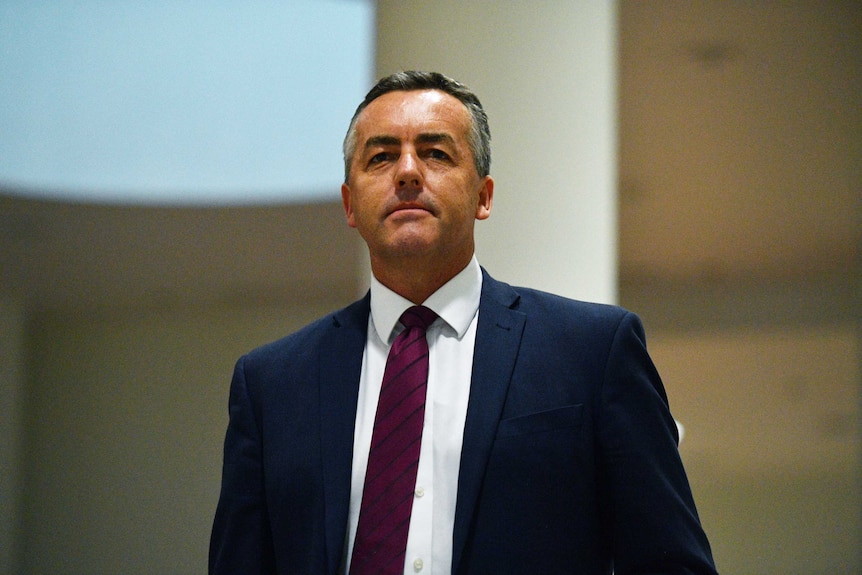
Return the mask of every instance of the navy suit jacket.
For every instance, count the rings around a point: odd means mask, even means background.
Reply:
[[[659,377],[647,353],[643,330],[637,316],[617,307],[583,303],[494,281],[484,270],[471,387],[464,434],[456,508],[452,573],[535,574],[715,574],[710,549],[701,527],[677,447],[677,430]],[[210,546],[210,574],[337,574],[345,551],[356,404],[370,307],[368,296],[287,337],[255,350],[238,361],[231,386],[222,485]]]

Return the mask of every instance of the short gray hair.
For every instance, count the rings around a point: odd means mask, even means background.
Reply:
[[[473,155],[476,169],[481,178],[490,174],[491,153],[490,144],[491,137],[487,116],[477,96],[464,85],[438,72],[402,71],[383,78],[371,89],[357,108],[352,118],[343,143],[344,170],[344,181],[349,180],[350,168],[357,144],[356,123],[361,112],[375,99],[387,93],[397,91],[438,90],[453,96],[465,105],[471,117],[471,130],[467,141]]]

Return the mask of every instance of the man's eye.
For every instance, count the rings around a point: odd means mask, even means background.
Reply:
[[[387,152],[381,152],[372,156],[369,161],[369,164],[373,164],[383,162],[387,160],[391,157],[391,154]]]
[[[431,149],[428,155],[432,158],[438,160],[449,160],[449,155],[445,152],[441,150],[437,149]]]

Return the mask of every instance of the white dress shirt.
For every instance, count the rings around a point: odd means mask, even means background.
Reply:
[[[448,575],[451,571],[454,523],[462,441],[469,395],[482,275],[475,255],[468,266],[422,303],[440,316],[426,331],[429,347],[429,371],[423,432],[404,571],[405,575],[416,574]],[[378,399],[389,348],[403,327],[398,320],[403,312],[414,304],[371,278],[371,311],[361,374],[355,430],[346,558],[348,571],[355,538]]]

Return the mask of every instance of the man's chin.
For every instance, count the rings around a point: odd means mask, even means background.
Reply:
[[[435,252],[438,241],[434,234],[427,229],[407,229],[403,227],[394,234],[387,240],[384,250],[390,257],[397,258],[420,258]]]

